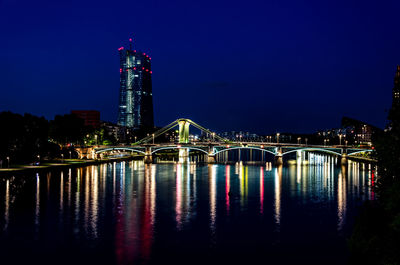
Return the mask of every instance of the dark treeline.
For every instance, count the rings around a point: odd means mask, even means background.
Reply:
[[[43,117],[39,117],[28,114],[21,115],[10,112],[0,112],[0,119],[1,128],[0,133],[0,163],[4,168],[8,163],[12,164],[27,163],[35,162],[42,159],[49,159],[60,158],[63,153],[65,158],[69,157],[69,151],[73,151],[73,146],[83,144],[87,137],[96,133],[94,129],[89,127],[84,126],[84,121],[73,114],[57,115],[54,120],[48,121]]]
[[[349,242],[349,246],[351,251],[351,264],[400,264],[400,104],[394,104],[389,113],[389,129],[379,134],[375,135],[374,144],[376,150],[375,155],[378,162],[379,178],[377,188],[378,199],[375,201],[369,201],[364,204],[355,226]]]

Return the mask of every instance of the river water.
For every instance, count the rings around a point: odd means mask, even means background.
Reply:
[[[0,264],[212,264],[312,264],[344,264],[347,258],[346,240],[350,234],[357,210],[364,200],[374,199],[375,168],[370,164],[351,162],[346,166],[338,166],[333,159],[322,159],[318,164],[310,165],[293,164],[288,166],[274,167],[269,162],[262,166],[181,164],[160,164],[146,165],[139,161],[129,161],[40,173],[32,173],[10,177],[0,177]]]

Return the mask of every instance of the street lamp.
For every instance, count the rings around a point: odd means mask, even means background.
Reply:
[[[339,145],[341,145],[341,142],[342,134],[339,134]]]
[[[326,146],[326,144],[327,140],[325,138],[324,140],[324,146]]]
[[[72,155],[70,150],[69,152],[70,158],[71,160]]]
[[[135,140],[135,144],[136,142],[137,136],[135,136],[134,138]]]
[[[10,166],[10,159],[11,158],[7,157],[7,163],[8,169]]]
[[[298,144],[300,144],[301,140],[301,137],[298,137],[297,140],[298,140]]]
[[[97,146],[98,144],[97,140],[98,136],[97,133],[95,136],[96,144]]]
[[[305,138],[305,145],[307,145],[308,138]]]
[[[279,143],[279,139],[280,133],[278,133],[276,134],[277,138],[277,143]]]
[[[153,132],[152,136],[153,138],[153,146],[154,144],[154,140],[155,136]]]
[[[64,154],[61,154],[62,162],[64,162]]]

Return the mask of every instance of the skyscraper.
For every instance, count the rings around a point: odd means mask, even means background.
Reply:
[[[120,57],[120,93],[119,104],[118,125],[124,126],[132,128],[150,127],[154,127],[152,92],[152,83],[151,58],[145,53],[134,50],[132,46],[132,39],[130,39],[129,49],[122,47],[118,49]]]
[[[393,100],[392,104],[398,106],[400,106],[400,65],[398,65],[394,80],[393,95]]]

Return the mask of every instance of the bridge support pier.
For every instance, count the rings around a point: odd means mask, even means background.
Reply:
[[[207,162],[210,164],[212,164],[216,163],[216,160],[215,155],[213,155],[209,154],[207,158]]]
[[[298,150],[296,152],[296,159],[297,163],[301,164],[304,159],[305,156],[304,151]]]
[[[343,153],[345,154],[342,154],[341,159],[341,165],[347,165],[348,161],[347,154]]]
[[[279,154],[275,156],[274,159],[274,163],[276,166],[280,166],[283,165],[283,161],[282,154]]]
[[[179,150],[179,154],[178,161],[181,163],[187,162],[188,161],[189,153],[189,149],[187,148],[180,148]]]
[[[153,162],[152,156],[151,149],[150,147],[146,147],[146,150],[144,159],[144,163],[147,164],[152,164]]]
[[[153,162],[152,155],[148,155],[146,154],[144,159],[144,163],[147,164],[152,164]]]

